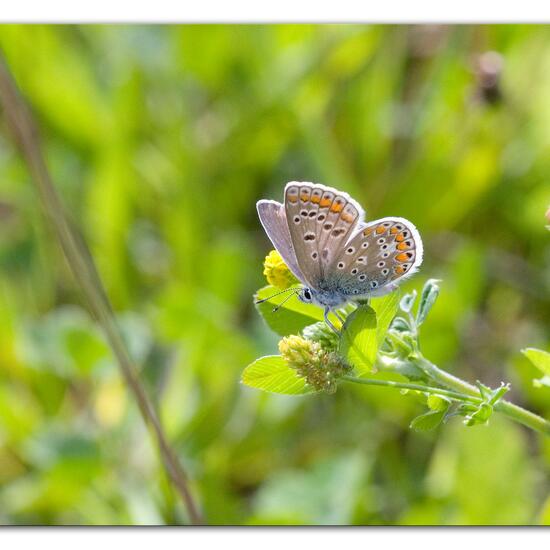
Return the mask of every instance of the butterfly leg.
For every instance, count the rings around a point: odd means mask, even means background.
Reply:
[[[332,323],[329,319],[328,316],[330,309],[329,307],[326,307],[324,311],[324,317],[325,321],[330,328],[338,335],[340,335],[340,333]]]

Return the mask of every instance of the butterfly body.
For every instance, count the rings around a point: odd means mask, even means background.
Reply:
[[[345,193],[324,185],[305,182],[290,182],[285,187],[284,203],[268,200],[258,200],[257,207],[260,220],[268,236],[289,268],[303,285],[298,294],[299,299],[308,303],[314,303],[325,308],[325,319],[328,312],[357,299],[383,295],[397,288],[398,283],[415,272],[422,261],[423,248],[419,233],[411,222],[402,218],[390,217],[366,223],[364,219],[365,214],[360,205]]]

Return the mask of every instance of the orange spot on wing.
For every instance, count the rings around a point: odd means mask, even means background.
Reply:
[[[321,197],[317,195],[313,195],[311,198],[311,202],[317,204],[321,201]]]
[[[398,242],[402,242],[405,238],[405,236],[401,233],[399,234],[395,237],[396,242],[397,241]]]
[[[302,193],[300,196],[302,202],[308,202],[310,197],[309,194],[305,193]]]
[[[292,203],[296,203],[298,200],[298,196],[294,195],[288,195],[287,198],[288,201]]]
[[[327,207],[331,204],[332,200],[329,198],[323,198],[322,200],[321,198],[320,205],[322,207]]]
[[[347,213],[343,213],[340,218],[349,223],[350,223],[354,220],[354,216],[351,216],[353,215]]]
[[[378,227],[377,225],[376,232],[377,234],[381,234],[385,232],[386,230],[386,229],[383,225],[379,225]]]
[[[390,232],[391,234],[395,234],[398,233],[399,230],[395,226],[391,228]]]
[[[331,212],[338,213],[342,211],[344,207],[345,206],[341,203],[338,203],[334,202],[331,207],[330,210]]]
[[[408,244],[405,242],[401,242],[401,243],[397,245],[397,249],[401,251],[404,251],[409,249],[410,248]]]
[[[372,227],[370,228],[368,228],[363,231],[363,236],[368,236],[372,233],[373,229]]]
[[[405,273],[406,269],[402,266],[398,266],[395,268],[395,272],[400,275],[404,273]]]
[[[409,260],[409,254],[403,252],[395,256],[395,260],[399,261],[400,262],[405,262]]]

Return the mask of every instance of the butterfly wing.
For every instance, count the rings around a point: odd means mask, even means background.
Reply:
[[[325,279],[328,268],[333,262],[340,248],[353,233],[354,228],[362,219],[364,213],[360,206],[346,194],[320,184],[315,184],[307,182],[289,182],[285,188],[285,212],[291,239],[298,264],[307,282],[310,287],[317,288],[320,282]]]
[[[305,284],[307,284],[301,270],[298,265],[291,238],[284,208],[282,204],[278,202],[270,200],[259,200],[257,204],[258,215],[264,229],[269,238],[283,259],[285,263],[296,277]]]
[[[394,289],[396,285],[414,273],[421,264],[423,257],[423,247],[421,238],[415,226],[409,221],[402,218],[390,217],[360,225],[351,239],[339,250],[339,254],[331,268],[330,278],[332,285],[348,296],[381,295]]]

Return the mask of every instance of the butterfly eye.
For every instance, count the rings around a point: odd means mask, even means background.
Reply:
[[[306,288],[307,289],[304,289],[303,295],[306,300],[310,301],[312,298],[310,290]]]

